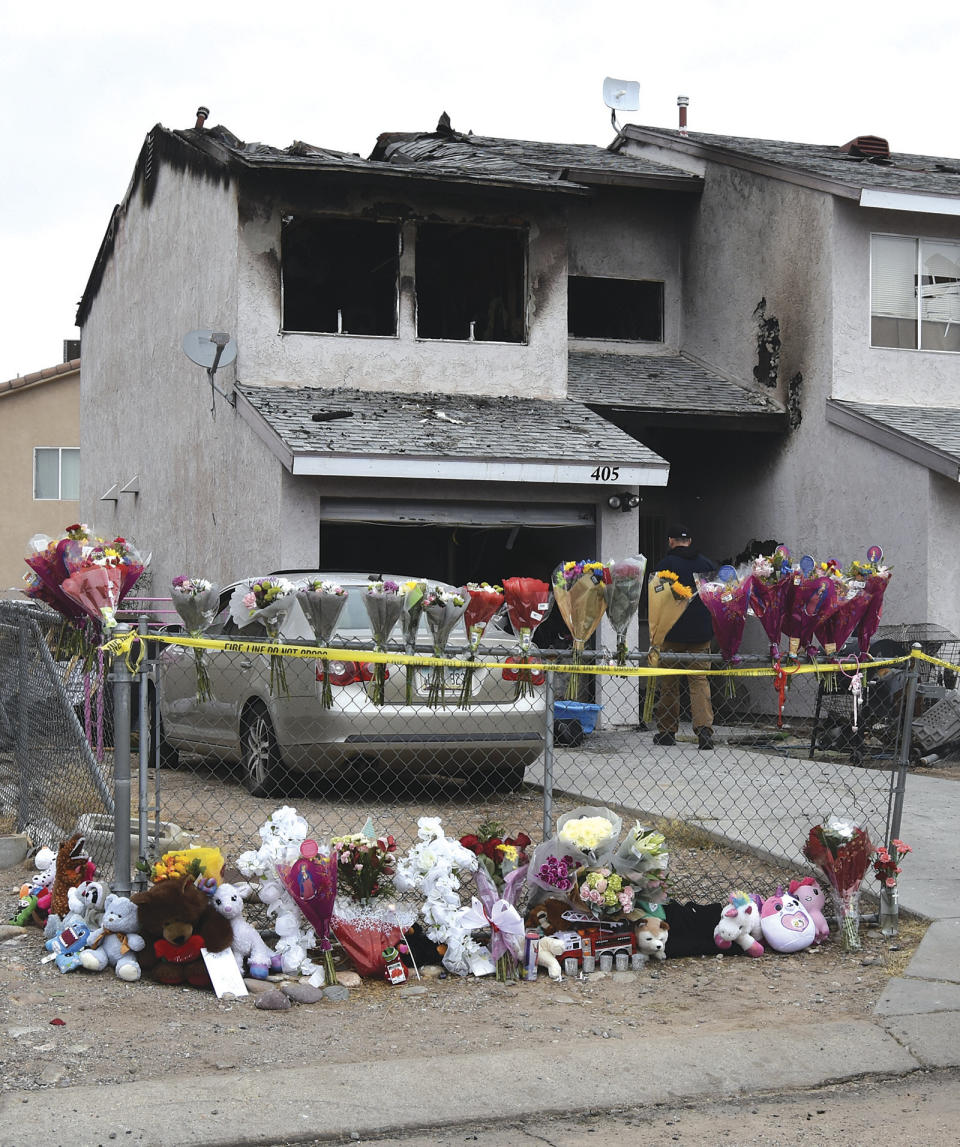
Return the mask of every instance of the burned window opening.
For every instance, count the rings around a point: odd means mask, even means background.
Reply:
[[[568,280],[568,331],[570,338],[663,342],[663,315],[664,283],[655,281],[570,276]]]
[[[396,335],[397,329],[399,252],[399,229],[396,223],[362,220],[293,218],[284,221],[282,235],[283,326],[286,331],[333,334]]]
[[[417,333],[420,338],[470,341],[523,342],[525,337],[525,269],[526,247],[525,233],[518,229],[431,223],[423,223],[418,227],[416,243],[416,283]]]
[[[764,296],[753,311],[758,323],[757,336],[757,364],[753,369],[753,374],[756,381],[770,388],[777,386],[781,345],[779,320],[775,317],[766,317],[766,300]]]

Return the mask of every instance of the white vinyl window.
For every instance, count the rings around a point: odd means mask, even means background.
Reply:
[[[46,500],[79,501],[79,448],[37,447],[34,451],[34,500]]]
[[[956,242],[875,234],[871,238],[871,346],[960,352],[960,243]]]

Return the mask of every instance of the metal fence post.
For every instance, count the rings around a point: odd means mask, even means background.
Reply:
[[[18,781],[18,794],[17,831],[22,831],[27,827],[30,817],[31,802],[30,781],[32,772],[30,756],[30,715],[32,698],[30,692],[29,669],[28,623],[26,618],[21,618],[18,627],[18,646],[17,727],[15,740]]]
[[[144,867],[147,863],[149,798],[148,791],[149,746],[148,691],[148,677],[145,657],[141,660],[138,675],[139,688],[138,733],[138,815],[139,841],[136,883],[138,888],[143,889],[146,885],[146,871]],[[147,619],[141,615],[138,621],[138,631],[142,642],[146,642],[147,630]]]
[[[896,773],[892,780],[892,809],[888,819],[887,844],[900,836],[904,797],[912,743],[912,727],[916,701],[919,671],[919,660],[914,656],[911,661],[905,692],[903,716]],[[922,649],[920,643],[913,643],[912,651],[918,652]]]
[[[130,866],[131,852],[130,829],[131,805],[130,720],[130,686],[132,678],[124,657],[120,655],[114,659],[110,677],[113,683],[114,704],[114,875],[112,886],[115,892],[125,896],[131,893],[131,875]],[[113,635],[119,637],[130,631],[130,625],[118,624]]]
[[[553,814],[552,810],[553,800],[554,733],[554,672],[548,669],[545,674],[545,720],[543,786],[543,839],[547,840],[552,836]]]

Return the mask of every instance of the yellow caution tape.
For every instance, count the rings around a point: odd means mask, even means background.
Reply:
[[[430,656],[260,641],[227,640],[205,637],[195,638],[182,635],[150,634],[146,640],[189,648],[330,661],[350,661],[364,663],[498,670],[506,669],[539,672],[551,671],[566,675],[610,676],[624,678],[647,678],[656,676],[773,677],[777,671],[775,665],[720,669],[691,669],[654,666],[621,666],[605,664],[569,664],[542,661],[516,662],[438,658]],[[956,665],[930,656],[916,649],[900,657],[865,661],[851,660],[801,664],[785,661],[781,667],[788,676],[805,675],[851,674],[902,665],[914,658],[949,669],[958,669]],[[144,655],[144,643],[136,631],[113,638],[101,648],[111,656],[124,656],[131,673],[136,673]]]

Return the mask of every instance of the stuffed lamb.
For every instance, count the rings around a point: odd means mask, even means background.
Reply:
[[[101,971],[109,965],[114,966],[117,977],[127,982],[134,982],[140,979],[141,969],[134,953],[143,950],[145,943],[143,937],[136,932],[138,925],[138,908],[128,897],[110,894],[105,901],[102,925],[88,940],[88,946],[79,953],[80,964],[88,970]]]
[[[231,923],[233,934],[231,946],[242,973],[246,960],[250,977],[257,979],[266,979],[272,968],[280,963],[276,954],[269,949],[256,929],[243,918],[244,898],[252,893],[251,885],[244,883],[236,886],[222,882],[212,893],[211,901],[215,909]]]

